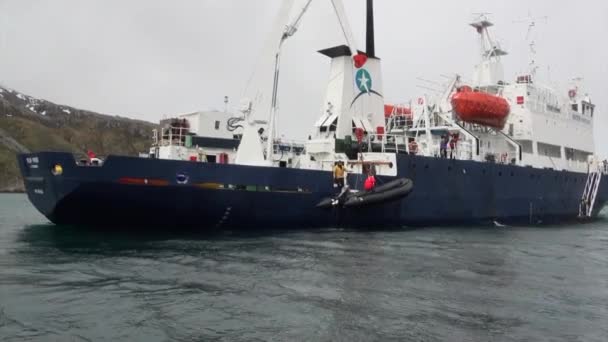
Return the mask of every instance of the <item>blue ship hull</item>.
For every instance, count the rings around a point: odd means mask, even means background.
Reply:
[[[33,205],[53,223],[86,225],[193,226],[201,229],[230,228],[258,229],[271,227],[292,228],[335,227],[363,227],[444,225],[498,221],[502,223],[535,223],[577,219],[587,174],[497,164],[402,155],[397,156],[398,178],[408,178],[414,181],[414,188],[407,198],[392,202],[351,209],[346,208],[320,209],[315,206],[324,198],[335,195],[331,172],[323,171],[190,162],[110,156],[101,167],[78,166],[70,153],[43,152],[18,156],[28,196]],[[597,215],[608,199],[608,183],[603,182],[600,187],[593,216]],[[362,189],[362,177],[352,173],[347,180],[352,187]],[[64,168],[62,175],[53,175],[51,170],[58,163]],[[396,178],[380,177],[379,182],[386,182]]]

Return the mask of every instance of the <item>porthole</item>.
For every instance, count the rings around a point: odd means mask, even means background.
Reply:
[[[498,175],[501,176],[502,176],[502,172],[499,172]]]
[[[514,177],[514,172],[511,172],[510,175],[512,177]]]
[[[448,166],[448,172],[452,170],[452,167],[450,166]]]
[[[429,169],[430,167],[427,163],[425,166],[425,169]]]

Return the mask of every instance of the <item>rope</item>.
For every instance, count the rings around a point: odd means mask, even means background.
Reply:
[[[227,126],[226,126],[228,131],[232,132],[239,128],[243,128],[243,126],[237,123],[244,121],[243,120],[245,119],[242,117],[232,117],[227,120]]]

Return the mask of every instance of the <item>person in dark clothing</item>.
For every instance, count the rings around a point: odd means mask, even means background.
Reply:
[[[447,135],[442,135],[440,143],[440,154],[441,158],[447,158],[447,153],[448,139]]]

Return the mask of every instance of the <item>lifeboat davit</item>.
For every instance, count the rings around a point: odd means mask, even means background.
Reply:
[[[452,96],[451,103],[454,111],[461,120],[467,122],[491,127],[499,129],[503,129],[510,112],[510,107],[507,101],[503,98],[498,96],[483,92],[472,91],[471,87],[463,86]]]

